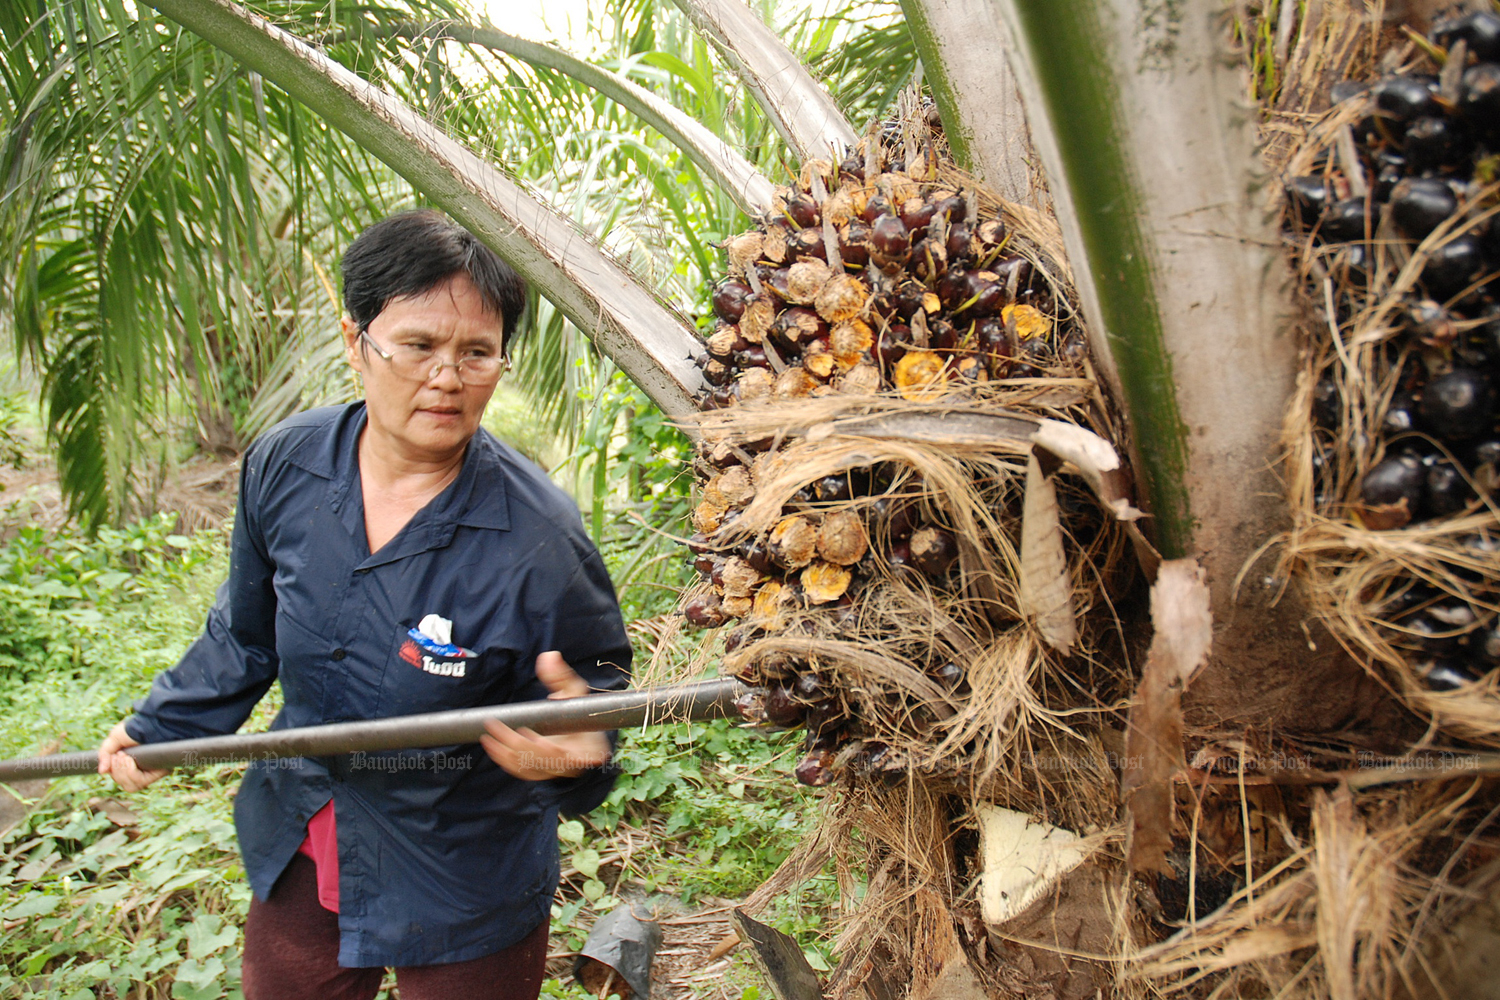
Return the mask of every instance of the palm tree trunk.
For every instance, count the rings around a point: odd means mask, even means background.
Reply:
[[[1284,494],[1274,471],[1286,405],[1293,391],[1297,359],[1284,272],[1254,150],[1255,124],[1243,71],[1229,52],[1227,12],[1212,5],[1143,5],[1123,0],[996,0],[994,7],[1014,43],[1009,55],[1065,237],[1097,364],[1128,425],[1129,449],[1157,545],[1167,558],[1195,557],[1207,571],[1216,626],[1215,656],[1191,694],[1203,722],[1280,718],[1283,725],[1321,725],[1349,706],[1325,706],[1298,695],[1304,684],[1347,683],[1352,669],[1327,634],[1308,630],[1294,596],[1273,607],[1276,586],[1248,560],[1288,522]],[[992,34],[986,13],[976,4],[968,32],[949,20],[947,42]],[[1003,155],[990,131],[971,129],[974,160]],[[985,80],[971,80],[979,90],[968,104],[985,101]],[[1003,84],[990,81],[990,98],[1004,101]]]

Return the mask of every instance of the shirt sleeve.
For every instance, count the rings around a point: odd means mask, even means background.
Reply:
[[[277,677],[279,663],[275,648],[275,601],[272,566],[260,527],[259,490],[263,469],[263,450],[252,447],[243,460],[231,548],[229,579],[219,588],[202,635],[192,644],[177,665],[157,676],[147,696],[135,703],[135,712],[125,723],[127,734],[142,743],[220,735],[236,732]]]
[[[633,656],[614,589],[600,555],[589,545],[588,552],[562,590],[541,634],[541,651],[556,649],[595,692],[621,690],[628,686]],[[565,815],[579,815],[600,806],[612,788],[618,771],[611,763],[592,768],[575,777],[552,779],[544,783],[552,803]],[[613,753],[618,741],[618,733],[612,730],[606,734]]]

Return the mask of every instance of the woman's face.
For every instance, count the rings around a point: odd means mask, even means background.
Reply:
[[[364,377],[368,417],[367,432],[376,436],[378,449],[411,462],[448,462],[461,454],[477,428],[497,383],[463,384],[456,368],[449,366],[422,382],[402,376],[360,337],[358,327],[346,316],[342,326],[349,364]],[[428,349],[446,363],[479,354],[499,357],[502,351],[503,319],[488,310],[467,274],[461,273],[422,295],[392,299],[368,326],[368,338],[388,354],[402,347]]]

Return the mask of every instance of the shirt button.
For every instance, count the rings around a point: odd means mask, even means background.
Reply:
[[[346,651],[342,648],[338,648],[333,651],[330,658],[335,661],[340,661],[346,657]]]

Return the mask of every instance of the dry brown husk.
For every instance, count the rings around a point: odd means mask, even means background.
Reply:
[[[916,502],[924,522],[944,525],[960,538],[979,540],[951,582],[943,586],[916,574],[894,572],[880,560],[859,598],[857,627],[834,622],[816,608],[787,613],[773,632],[739,647],[723,661],[728,669],[755,677],[758,664],[788,655],[812,662],[835,679],[862,724],[862,738],[886,743],[914,767],[944,765],[983,782],[993,777],[1031,726],[1044,725],[1069,733],[1078,718],[1108,709],[1097,704],[1077,705],[1044,693],[1046,674],[1063,670],[1036,628],[1022,619],[1016,581],[1020,580],[1020,524],[996,508],[1016,508],[1025,481],[1028,446],[1021,441],[934,443],[837,433],[807,434],[810,429],[832,430],[839,415],[940,414],[1037,398],[1037,387],[1025,387],[947,403],[914,403],[895,397],[831,397],[780,404],[751,403],[709,415],[703,422],[706,439],[745,442],[762,438],[773,427],[787,438],[785,445],[756,462],[756,494],[734,523],[714,536],[722,544],[767,533],[781,521],[791,496],[806,483],[849,469],[884,463],[907,471],[889,489]],[[1099,528],[1088,545],[1072,545],[1065,578],[1081,616],[1110,620],[1103,585],[1128,567],[1131,557],[1122,522],[1095,503],[1077,517]],[[956,662],[964,671],[970,691],[960,696],[944,690],[926,668]],[[877,495],[816,506],[822,511],[867,511]],[[1066,486],[1079,502],[1090,495],[1076,474]],[[1086,663],[1101,639],[1090,635],[1081,659]],[[877,526],[871,531],[876,551],[887,545]],[[1115,677],[1117,694],[1128,689],[1128,676]],[[1059,380],[1058,389],[1071,388],[1076,380]],[[921,476],[921,488],[910,486],[911,476]]]

